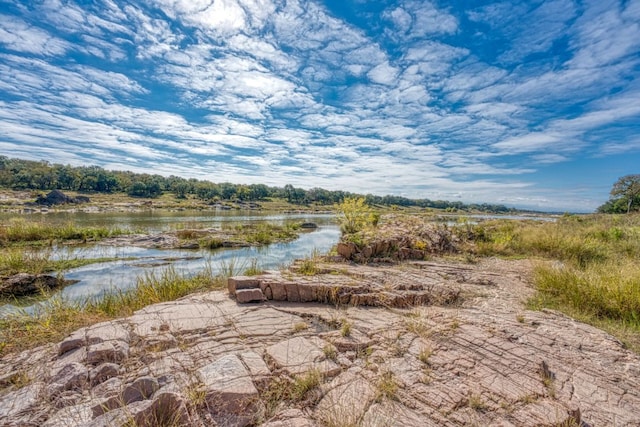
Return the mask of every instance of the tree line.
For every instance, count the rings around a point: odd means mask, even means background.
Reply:
[[[370,194],[363,195],[342,191],[333,191],[320,188],[302,189],[289,184],[282,187],[269,186],[262,184],[252,184],[214,183],[206,180],[190,179],[174,176],[165,177],[157,174],[136,173],[128,171],[109,171],[97,166],[74,166],[50,163],[46,161],[34,161],[0,156],[0,187],[18,190],[38,190],[47,191],[55,189],[89,193],[125,193],[134,197],[156,198],[167,192],[171,192],[178,198],[192,197],[206,201],[258,201],[274,198],[284,199],[293,204],[306,204],[315,203],[323,205],[331,205],[342,202],[346,197],[364,197],[367,203],[371,205],[417,207],[456,210],[475,210],[487,212],[501,213],[516,211],[503,205],[493,204],[468,204],[438,200],[434,201],[427,199],[412,199],[395,195],[378,196]]]

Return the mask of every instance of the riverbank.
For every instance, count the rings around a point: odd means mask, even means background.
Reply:
[[[208,201],[193,197],[178,198],[172,193],[168,192],[157,198],[148,198],[132,197],[124,193],[80,193],[73,191],[67,191],[63,193],[71,199],[82,198],[89,200],[81,203],[65,203],[49,205],[39,205],[35,203],[38,197],[43,195],[43,191],[23,191],[0,189],[0,212],[33,214],[38,213],[65,212],[85,212],[89,213],[110,212],[140,212],[155,209],[173,211],[195,210],[204,211],[260,211],[290,213],[332,213],[335,209],[330,205],[312,204],[292,204],[283,199],[268,198],[257,201],[224,200],[216,201]]]
[[[206,291],[175,301],[148,306],[127,316],[77,330],[63,340],[25,352],[6,354],[0,363],[0,422],[4,425],[77,426],[157,426],[251,425],[272,427],[353,425],[364,426],[482,425],[507,424],[522,426],[557,425],[607,425],[632,426],[640,417],[640,359],[603,331],[580,323],[554,311],[529,311],[524,303],[536,292],[531,285],[532,262],[490,258],[471,264],[449,260],[407,261],[398,264],[366,265],[316,260],[318,270],[311,276],[293,269],[279,273],[286,283],[316,282],[335,287],[366,284],[380,292],[409,292],[413,289],[456,290],[457,299],[437,299],[412,307],[378,307],[275,301],[240,305],[225,291]]]
[[[260,268],[215,274],[211,271],[189,278],[174,273],[141,281],[134,290],[100,299],[88,306],[53,305],[36,316],[12,317],[0,321],[3,357],[0,366],[0,419],[10,425],[154,425],[206,425],[214,423],[278,427],[287,425],[332,426],[348,420],[350,425],[534,425],[633,425],[639,418],[640,330],[634,318],[640,298],[637,292],[640,216],[566,216],[555,221],[460,221],[453,224],[431,221],[428,216],[391,215],[380,218],[355,211],[350,232],[343,235],[335,252],[325,257],[316,255],[263,275]],[[239,305],[232,290],[248,285],[257,302]],[[602,330],[573,319],[581,319],[615,334],[623,343]],[[243,279],[225,280],[238,273],[256,275]]]

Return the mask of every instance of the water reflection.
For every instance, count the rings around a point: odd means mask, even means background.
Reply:
[[[99,247],[82,249],[84,257],[104,256],[139,257],[135,260],[122,260],[88,265],[65,272],[65,278],[79,281],[62,289],[57,295],[66,300],[84,300],[88,298],[97,297],[106,292],[129,289],[136,285],[137,278],[149,273],[160,274],[167,268],[174,268],[180,275],[191,275],[210,267],[214,274],[219,272],[224,264],[234,263],[239,270],[249,267],[253,259],[256,259],[259,267],[265,269],[271,269],[290,263],[295,259],[307,256],[317,250],[321,253],[326,253],[338,240],[340,233],[337,225],[320,226],[313,232],[304,233],[295,241],[288,243],[273,244],[265,247],[255,248],[220,249],[215,251],[199,250],[164,250],[127,247]],[[16,307],[10,304],[0,307],[0,315],[15,311]],[[32,311],[34,306],[23,308],[26,312]],[[177,258],[177,261],[167,261],[167,258]]]

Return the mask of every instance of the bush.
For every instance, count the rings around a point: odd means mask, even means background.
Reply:
[[[340,219],[341,230],[343,234],[352,234],[360,231],[367,227],[375,227],[378,225],[380,218],[380,214],[372,210],[372,208],[367,205],[364,198],[345,198],[343,202],[337,207],[340,215],[339,219]]]

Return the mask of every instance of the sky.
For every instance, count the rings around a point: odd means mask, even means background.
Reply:
[[[108,169],[181,176],[223,182],[303,187],[464,202],[489,203],[547,211],[590,212],[606,201],[617,177],[640,172],[640,0],[421,1],[417,0],[182,0],[0,1],[0,155],[74,165],[98,165]]]

